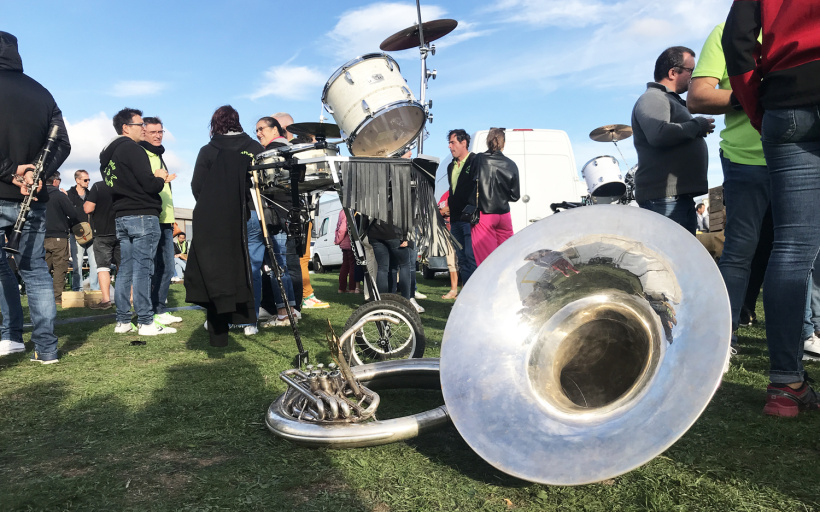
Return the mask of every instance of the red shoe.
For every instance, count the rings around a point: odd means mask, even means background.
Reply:
[[[767,388],[767,401],[762,412],[768,415],[786,417],[796,417],[800,411],[813,411],[820,410],[820,397],[808,384],[804,382],[803,386],[796,390],[786,385],[781,385],[769,384]]]

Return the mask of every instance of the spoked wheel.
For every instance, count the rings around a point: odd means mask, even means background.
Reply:
[[[344,332],[359,322],[372,318],[355,335],[350,337],[342,348],[348,361],[353,365],[358,365],[381,361],[422,357],[426,346],[426,340],[419,316],[416,311],[399,302],[388,300],[381,300],[366,303],[354,311],[344,327]],[[389,316],[400,320],[398,324],[376,320],[379,316]]]

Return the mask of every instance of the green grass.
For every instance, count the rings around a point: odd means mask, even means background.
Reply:
[[[264,329],[251,338],[236,332],[228,348],[209,348],[202,311],[181,311],[184,320],[177,336],[148,338],[146,347],[128,345],[136,336],[113,335],[113,320],[57,326],[63,361],[46,367],[28,361],[29,353],[0,358],[0,510],[107,510],[436,511],[648,510],[661,511],[795,511],[820,510],[820,413],[789,420],[764,417],[761,412],[765,394],[767,359],[762,326],[741,330],[742,351],[704,415],[671,449],[639,469],[602,483],[575,487],[552,487],[521,481],[495,470],[469,449],[452,426],[406,442],[379,447],[345,450],[305,449],[270,435],[263,422],[268,405],[285,389],[277,374],[289,367],[296,350],[290,328]],[[336,294],[336,275],[313,275],[317,296],[334,304],[327,310],[306,310],[299,329],[314,361],[328,362],[328,351],[324,343],[327,318],[339,332],[362,296]],[[449,287],[446,279],[421,280],[418,287],[431,298],[421,302],[428,310],[422,317],[428,341],[427,356],[437,356],[451,302],[438,299]],[[400,415],[424,410],[442,403],[440,392],[382,391],[382,415]],[[172,286],[171,305],[183,305],[184,291],[181,285]],[[80,315],[80,310],[57,310],[59,319]]]

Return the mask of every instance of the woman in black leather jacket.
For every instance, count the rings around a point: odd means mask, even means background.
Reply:
[[[487,139],[488,152],[476,155],[472,168],[478,169],[477,175],[478,205],[480,212],[480,220],[472,229],[472,238],[473,250],[477,267],[496,248],[513,235],[509,203],[517,201],[520,197],[519,176],[517,165],[502,153],[505,143],[504,129],[491,127]]]

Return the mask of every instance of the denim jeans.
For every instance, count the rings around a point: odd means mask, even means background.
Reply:
[[[400,240],[396,239],[388,240],[370,239],[377,264],[377,273],[376,282],[379,293],[388,293],[391,288],[391,283],[389,283],[390,267],[394,266],[398,268],[398,290],[401,296],[409,300],[413,297],[411,276],[409,260],[409,254],[412,250],[408,247],[400,247]]]
[[[281,279],[285,290],[289,306],[296,306],[295,295],[295,291],[293,285],[293,280],[287,262],[286,253],[288,245],[287,234],[284,232],[280,232],[272,236],[273,248],[277,262],[281,269],[282,273]],[[284,308],[285,306],[282,297],[281,291],[273,270],[270,276],[275,301],[277,308]],[[266,254],[266,262],[271,263]]]
[[[802,337],[804,340],[810,337],[816,332],[820,332],[820,282],[820,267],[817,260],[815,260],[809,285],[809,290],[807,294],[806,306],[804,316]]]
[[[118,323],[131,322],[130,296],[132,285],[134,308],[140,325],[153,324],[153,314],[151,306],[151,281],[154,271],[154,263],[160,232],[158,217],[151,215],[140,215],[138,216],[126,216],[116,218],[116,229],[120,247],[122,261],[118,271],[115,292],[115,299],[117,308],[116,317]]]
[[[476,269],[476,263],[473,252],[471,232],[472,227],[469,222],[455,221],[451,220],[451,234],[462,247],[461,249],[456,248],[459,272],[462,280],[462,284],[465,285],[469,278]]]
[[[775,240],[764,283],[764,303],[770,360],[770,380],[774,383],[796,383],[804,380],[802,361],[803,344],[802,327],[812,268],[820,250],[820,210],[816,206],[820,188],[820,108],[814,106],[766,110],[762,126],[762,140],[771,180],[771,195]]]
[[[174,265],[175,269],[174,273],[174,277],[181,279],[183,278],[187,263],[187,261],[181,258],[174,258]]]
[[[72,235],[71,239],[74,244],[74,250],[72,250],[72,263],[73,269],[72,290],[77,291],[82,290],[83,277],[82,276],[83,257],[87,255],[89,267],[89,282],[91,290],[99,290],[99,283],[97,273],[97,267],[92,243],[85,247],[78,243]]]
[[[56,307],[53,295],[52,282],[45,260],[45,251],[44,246],[46,205],[33,202],[23,229],[19,247],[20,253],[14,257],[26,287],[31,320],[33,324],[32,340],[41,360],[49,360],[57,357],[57,338],[54,334],[54,323],[56,315]],[[22,341],[23,314],[17,281],[10,268],[5,253],[0,259],[0,285],[2,289],[0,296],[0,310],[3,316],[3,340]],[[20,209],[20,202],[0,200],[0,228],[8,235],[15,223]]]
[[[649,210],[664,216],[684,227],[695,236],[697,229],[697,214],[695,208],[694,196],[691,194],[685,194],[672,197],[659,198],[642,201],[638,203],[641,208]]]
[[[248,250],[251,267],[251,273],[254,297],[255,308],[258,316],[262,298],[262,267],[266,252],[263,234],[256,210],[251,210],[246,226],[248,241]]]
[[[151,297],[152,311],[156,314],[162,314],[166,312],[166,307],[169,289],[171,281],[174,275],[174,256],[173,233],[173,224],[166,224],[164,223],[159,225],[160,231],[160,235],[157,247],[154,264],[155,268],[151,282]]]
[[[726,209],[726,219],[724,248],[719,263],[719,268],[725,283],[730,300],[733,331],[738,328],[740,311],[746,295],[752,262],[758,243],[763,220],[770,203],[770,181],[768,168],[764,166],[756,166],[733,163],[721,155],[724,178],[723,186]]]

